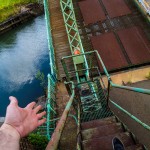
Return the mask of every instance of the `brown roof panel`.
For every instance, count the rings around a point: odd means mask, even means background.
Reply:
[[[117,17],[129,14],[131,13],[131,11],[128,7],[124,1],[125,0],[102,0],[103,3],[111,19],[112,18]]]
[[[133,64],[141,64],[146,62],[150,62],[150,43],[144,34],[144,33],[140,28],[136,27],[131,27],[133,28],[129,28],[127,29],[121,30],[117,32],[122,43],[130,59]]]
[[[87,1],[82,1],[78,3],[83,17],[85,24],[87,25],[92,23],[92,24],[97,22],[100,21],[104,21],[106,18],[105,14],[98,0],[85,0]]]
[[[128,64],[126,60],[118,43],[113,33],[106,33],[104,34],[99,36],[95,36],[91,37],[91,41],[94,49],[97,50],[98,50],[99,54],[100,54],[105,65],[108,70],[113,70],[125,67],[126,66],[128,66]],[[100,67],[101,69],[101,66]]]

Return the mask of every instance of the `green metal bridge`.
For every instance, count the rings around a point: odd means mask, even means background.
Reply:
[[[140,93],[143,95],[150,95],[150,90],[146,89],[133,87],[120,85],[113,83],[105,65],[102,59],[97,50],[87,51],[84,49],[81,38],[79,33],[78,26],[76,19],[72,0],[60,0],[61,12],[63,16],[71,53],[71,55],[62,57],[61,61],[64,71],[66,77],[64,83],[70,95],[70,98],[65,108],[61,117],[57,119],[56,102],[57,82],[58,82],[56,62],[55,57],[55,53],[52,36],[51,28],[51,24],[48,1],[44,0],[45,16],[46,20],[50,61],[50,73],[48,76],[48,87],[47,104],[46,102],[47,110],[47,121],[39,130],[42,134],[47,136],[50,141],[46,149],[51,150],[61,149],[61,147],[58,148],[61,137],[68,115],[70,116],[69,112],[72,105],[76,113],[73,117],[76,121],[77,127],[77,132],[76,136],[77,138],[76,149],[100,149],[101,147],[100,145],[105,146],[100,142],[104,140],[98,141],[97,148],[94,145],[94,140],[93,143],[93,148],[88,145],[90,142],[84,142],[83,126],[89,126],[86,124],[99,124],[105,122],[114,122],[108,119],[116,118],[120,124],[120,120],[109,106],[112,105],[121,112],[125,115],[129,117],[149,132],[150,128],[149,124],[146,123],[128,111],[111,99],[110,94],[111,89],[121,89],[124,91],[131,91],[135,93]],[[103,81],[103,76],[105,75],[107,77],[108,86],[106,87]],[[101,72],[99,69],[98,64],[101,64],[102,69],[104,73],[104,75],[101,74]],[[77,55],[75,52],[77,49],[79,52]],[[141,149],[146,149],[146,147],[142,146]],[[138,146],[135,142],[133,145]],[[108,148],[103,147],[103,150]],[[101,136],[99,134],[97,138]],[[121,123],[125,126],[123,122]],[[107,143],[106,141],[103,143]]]

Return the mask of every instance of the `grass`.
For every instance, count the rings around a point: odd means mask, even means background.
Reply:
[[[0,10],[6,7],[15,6],[13,5],[20,4],[25,4],[34,2],[37,0],[0,0]]]
[[[20,6],[24,5],[25,4],[36,2],[38,0],[0,0],[0,22],[2,22],[6,20],[10,17],[16,14],[20,11]]]

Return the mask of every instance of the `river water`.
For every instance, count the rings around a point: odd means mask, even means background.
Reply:
[[[40,81],[38,81],[35,77],[35,76],[39,69],[41,71],[45,74],[45,78],[46,78],[49,71],[49,64],[48,47],[46,33],[46,27],[45,22],[44,15],[42,15],[24,24],[0,36],[0,117],[5,116],[6,108],[9,103],[9,96],[12,95],[18,98],[19,104],[22,108],[23,107],[27,104],[43,94],[43,90],[40,86]]]

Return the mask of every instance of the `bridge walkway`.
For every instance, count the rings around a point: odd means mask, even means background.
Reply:
[[[65,27],[63,17],[60,6],[60,1],[58,0],[50,0],[48,1],[49,5],[50,20],[51,25],[53,44],[55,51],[56,64],[58,72],[57,75],[58,75],[58,79],[62,79],[60,78],[64,77],[64,72],[61,63],[61,59],[64,55],[65,56],[71,55],[69,44]]]

